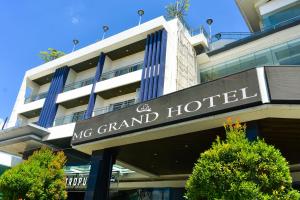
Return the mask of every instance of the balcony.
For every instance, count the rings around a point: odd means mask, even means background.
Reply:
[[[32,95],[26,98],[25,99],[25,103],[29,103],[35,101],[45,98],[46,98],[48,92],[44,92],[36,95]]]
[[[297,25],[300,23],[300,15],[294,17],[276,24],[270,26],[264,27],[262,31],[252,33],[228,32],[223,32],[216,34],[212,37],[211,45],[209,46],[217,46],[216,48],[212,48],[208,53],[209,56],[211,56],[230,49],[235,47],[240,46],[252,41],[262,38],[266,36],[283,30]],[[223,40],[227,40],[229,42],[225,42],[221,45],[217,45],[215,44]]]
[[[138,63],[124,67],[111,71],[107,72],[102,74],[101,77],[100,81],[108,80],[109,79],[123,75],[129,73],[142,69],[143,65],[143,62],[139,62],[141,63]]]
[[[100,81],[108,80],[109,79],[116,77],[133,72],[142,69],[143,65],[143,62],[139,62],[125,67],[119,68],[115,70],[110,71],[102,74]],[[92,84],[94,80],[94,77],[91,77],[80,81],[69,84],[64,87],[63,92],[71,91],[72,90],[86,86]],[[36,101],[47,97],[47,92],[45,92],[37,95],[33,95],[28,97],[25,99],[25,103],[28,103]]]
[[[96,116],[104,114],[110,112],[122,109],[135,104],[136,102],[136,100],[135,99],[131,99],[129,100],[112,104],[108,106],[94,109],[93,114],[93,116]],[[54,121],[53,126],[57,126],[75,122],[78,121],[83,120],[86,111],[82,111],[74,113],[73,114],[61,117],[56,118]]]
[[[102,81],[110,79],[116,77],[132,72],[142,69],[143,63],[144,62],[139,62],[141,63],[138,63],[124,67],[111,71],[107,72],[102,74],[101,77],[100,81]],[[94,79],[94,77],[89,77],[91,78],[86,79],[76,82],[69,84],[65,86],[63,92],[65,92],[89,85],[93,83]]]
[[[63,92],[66,92],[72,90],[89,85],[93,83],[94,77],[89,77],[91,78],[86,79],[76,82],[69,84],[64,87]]]
[[[207,67],[200,71],[200,75],[201,83],[203,83],[217,79],[226,76],[252,68],[269,65],[300,65],[300,38],[278,45],[249,54],[223,63],[212,66]]]

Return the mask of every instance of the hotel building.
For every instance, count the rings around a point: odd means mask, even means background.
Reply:
[[[63,150],[67,156],[66,179],[70,199],[108,199],[132,199],[177,200],[182,199],[185,183],[200,153],[210,148],[217,135],[224,139],[225,134],[222,126],[227,117],[239,118],[243,122],[247,122],[247,136],[251,140],[258,136],[279,149],[289,162],[294,187],[299,189],[300,185],[300,21],[300,2],[296,0],[235,0],[251,32],[247,33],[233,33],[223,32],[213,35],[208,34],[202,26],[192,31],[177,19],[167,21],[164,17],[159,17],[29,70],[25,74],[10,118],[0,133],[0,150],[26,159],[35,150],[45,145],[57,150]]]

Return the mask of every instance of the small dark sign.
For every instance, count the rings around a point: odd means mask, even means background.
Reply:
[[[74,131],[72,141],[72,145],[76,145],[106,138],[114,137],[123,134],[127,134],[133,132],[167,125],[198,118],[224,112],[236,110],[242,107],[247,107],[260,104],[261,100],[256,69],[252,69],[244,72],[233,75],[214,81],[199,85],[176,92],[163,96],[159,98],[142,103],[137,104],[121,110],[100,115],[84,121],[77,122]]]
[[[90,174],[67,174],[66,177],[66,182],[67,190],[73,190],[80,191],[85,190],[87,186],[87,182],[89,175]]]

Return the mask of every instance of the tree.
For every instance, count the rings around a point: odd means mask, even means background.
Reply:
[[[185,21],[184,18],[187,14],[190,5],[189,0],[176,0],[176,3],[173,3],[166,6],[166,8],[167,16],[166,14],[167,19],[172,19],[177,17],[177,18],[183,22]]]
[[[212,148],[202,153],[194,167],[192,174],[187,182],[186,187],[187,191],[186,198],[190,200],[210,199],[235,200],[251,200],[255,199],[260,200],[292,200],[300,199],[300,195],[297,191],[292,189],[292,182],[287,161],[275,147],[267,144],[262,140],[258,139],[252,142],[247,139],[245,132],[245,125],[241,125],[238,121],[235,124],[230,120],[224,125],[226,133],[226,141],[221,141],[219,137],[213,144]]]
[[[0,178],[0,190],[3,194],[4,199],[15,200],[23,199],[24,200],[63,200],[67,198],[66,186],[63,168],[66,162],[66,158],[63,152],[54,153],[49,148],[43,147],[39,151],[35,151],[27,160],[16,166],[6,171]]]
[[[48,51],[41,51],[39,54],[39,55],[41,58],[45,63],[56,59],[63,56],[64,54],[65,56],[65,53],[52,48],[48,48]]]

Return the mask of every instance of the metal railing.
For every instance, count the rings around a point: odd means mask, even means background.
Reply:
[[[36,95],[32,95],[26,98],[25,99],[25,103],[29,103],[35,101],[45,98],[46,98],[46,97],[48,93],[49,92],[44,92]]]
[[[110,71],[102,74],[101,77],[100,81],[102,81],[110,79],[116,77],[129,73],[142,69],[143,63],[144,62],[141,62],[137,63],[120,68],[119,68],[115,70]]]
[[[233,40],[237,41],[235,40],[240,40],[247,37],[251,36],[254,33],[248,32],[221,32],[212,36],[212,41],[211,41],[212,43],[218,41],[222,39],[228,39]]]
[[[242,43],[246,41],[248,41],[256,37],[260,37],[261,35],[268,34],[268,32],[276,31],[277,30],[283,27],[296,22],[300,21],[300,15],[294,17],[276,24],[274,25],[269,26],[265,27],[260,31],[252,33],[242,32],[223,32],[216,34],[212,37],[212,43],[216,42],[221,39],[231,39],[234,41],[225,44],[224,46],[219,46],[218,49],[223,47],[229,44],[231,44],[235,42],[238,43]],[[215,47],[214,49],[210,49],[212,50],[216,50]]]
[[[85,111],[81,111],[81,112],[74,113],[70,115],[65,116],[56,118],[53,123],[53,126],[57,126],[65,124],[71,123],[82,120],[84,119]]]
[[[69,84],[64,87],[63,92],[66,92],[72,90],[89,85],[93,83],[94,77],[91,77],[80,81]]]
[[[132,100],[129,100],[112,104],[108,106],[94,109],[93,114],[93,116],[96,116],[104,114],[110,112],[122,109],[127,107],[136,103],[135,99],[130,99]],[[61,117],[56,118],[54,121],[53,126],[57,126],[70,123],[76,122],[84,119],[84,116],[86,111],[81,111],[79,112],[73,113],[73,114]]]
[[[143,62],[139,62],[125,67],[119,68],[115,70],[110,71],[102,74],[101,77],[100,81],[108,80],[109,79],[123,75],[129,73],[142,69],[143,65]],[[91,77],[80,81],[69,84],[64,87],[63,92],[65,92],[89,85],[93,83],[94,79],[94,77]],[[33,95],[26,98],[25,99],[25,103],[28,103],[39,100],[40,99],[46,98],[47,94],[47,92],[45,92],[37,95]]]

